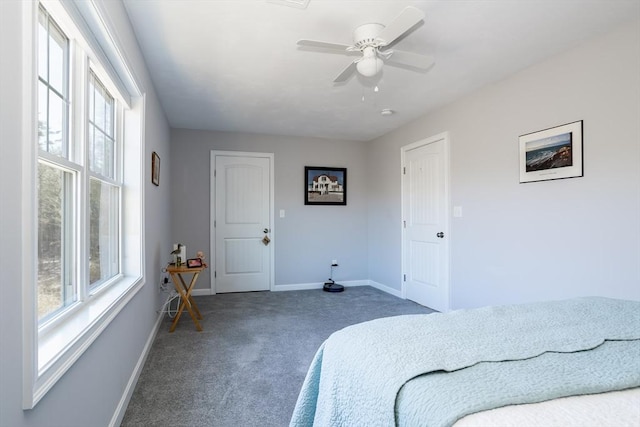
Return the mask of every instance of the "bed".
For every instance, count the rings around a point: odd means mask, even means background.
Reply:
[[[397,316],[379,319],[351,326],[334,333],[319,348],[307,373],[290,423],[292,427],[315,426],[448,426],[465,427],[483,425],[570,425],[569,420],[577,425],[640,425],[640,302],[595,297],[529,304],[490,307],[439,314]],[[535,415],[545,414],[547,422]]]

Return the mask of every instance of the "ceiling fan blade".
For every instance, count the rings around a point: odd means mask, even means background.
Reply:
[[[356,61],[355,61],[350,64],[334,79],[334,83],[340,83],[345,81],[355,72],[356,68]]]
[[[386,46],[390,44],[395,40],[406,32],[411,28],[422,20],[425,16],[424,12],[414,7],[408,6],[390,23],[382,30],[376,39],[379,42],[380,46]]]
[[[308,40],[302,39],[303,40],[298,40],[297,45],[302,46],[309,47],[313,47],[334,50],[340,51],[348,54],[348,49],[352,47],[352,46],[341,44],[326,42],[312,40]]]
[[[422,55],[404,51],[400,51],[393,49],[390,53],[388,60],[385,60],[385,63],[389,63],[391,65],[395,64],[404,65],[425,70],[430,68],[435,62],[434,57],[426,55]]]

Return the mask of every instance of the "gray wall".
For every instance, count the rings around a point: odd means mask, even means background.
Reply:
[[[21,176],[22,145],[35,143],[22,138],[22,95],[20,82],[22,77],[22,56],[26,52],[19,42],[22,38],[22,18],[19,0],[2,0],[0,4],[0,41],[1,45],[0,92],[0,147],[3,166],[0,170],[1,181],[5,184],[0,187],[0,258],[2,277],[0,284],[5,300],[0,316],[0,426],[83,426],[104,426],[109,423],[124,392],[127,383],[155,324],[163,297],[157,291],[164,253],[169,246],[170,211],[169,210],[169,186],[153,187],[146,178],[145,206],[146,258],[146,284],[128,305],[64,376],[31,411],[21,410],[22,376],[22,315],[20,289],[23,279],[21,273],[23,266],[33,263],[30,258],[21,256],[22,247]],[[145,178],[150,176],[149,165],[152,151],[158,151],[163,159],[162,179],[168,181],[170,168],[169,147],[169,128],[156,96],[121,2],[103,2],[109,13],[108,19],[115,26],[119,40],[135,74],[141,82],[146,93],[146,128]]]
[[[367,195],[365,155],[366,143],[360,142],[234,133],[214,132],[174,129],[171,133],[171,156],[174,167],[171,184],[172,200],[172,237],[174,242],[185,243],[189,257],[199,250],[205,250],[209,259],[210,213],[210,152],[214,150],[274,153],[275,191],[275,223],[273,237],[275,248],[275,285],[292,285],[323,282],[329,277],[331,260],[336,259],[340,262],[333,277],[337,280],[361,280],[367,278],[367,242],[366,223]],[[304,206],[304,166],[347,167],[347,206]],[[208,269],[199,280],[197,288],[210,287],[210,273]],[[281,209],[285,209],[285,218],[280,218],[278,214]]]
[[[463,218],[452,218],[451,247],[452,308],[592,295],[640,299],[640,23],[636,21],[604,37],[599,38],[496,83],[370,143],[367,153],[369,178],[388,183],[376,193],[369,192],[368,221],[369,279],[400,290],[401,263],[400,256],[400,146],[449,130],[451,141],[451,205],[463,207]],[[519,184],[518,155],[518,135],[584,119],[584,177],[554,181]]]

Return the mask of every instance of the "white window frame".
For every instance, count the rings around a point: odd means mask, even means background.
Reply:
[[[71,92],[72,103],[78,103],[80,108],[85,108],[89,69],[93,70],[114,97],[120,95],[122,104],[128,106],[122,112],[120,120],[124,130],[118,137],[121,141],[120,156],[126,156],[127,162],[120,162],[122,179],[120,226],[121,232],[120,255],[121,273],[107,282],[90,290],[88,282],[88,264],[79,272],[80,280],[86,282],[86,286],[80,286],[79,302],[39,327],[37,311],[37,268],[33,267],[37,256],[37,162],[39,157],[46,158],[39,151],[37,144],[38,103],[37,42],[39,3],[35,1],[23,1],[23,51],[33,53],[23,55],[24,78],[22,82],[23,104],[23,135],[32,137],[24,144],[22,185],[23,199],[23,234],[26,240],[20,255],[22,268],[23,342],[24,367],[23,372],[23,409],[31,409],[65,373],[144,285],[144,172],[144,135],[145,97],[117,43],[100,2],[75,2],[68,0],[41,0],[40,2],[72,43],[72,50],[77,47],[87,54],[71,60],[70,74],[83,77],[82,90]],[[88,212],[82,210],[79,214],[79,256],[88,256]],[[86,141],[87,124],[82,120],[71,123],[70,132]],[[88,198],[88,170],[84,170],[86,179],[79,181],[80,190]],[[86,160],[85,147],[72,154]],[[86,168],[86,161],[82,160],[80,168]]]
[[[122,164],[124,160],[122,156],[122,140],[124,136],[123,121],[124,123],[124,110],[122,104],[123,102],[115,97],[113,92],[118,90],[111,85],[104,82],[105,78],[100,75],[95,66],[90,66],[89,72],[93,73],[98,82],[104,86],[110,95],[116,98],[114,104],[114,158],[115,162],[114,169],[114,177],[112,178],[91,171],[88,160],[88,155],[84,157],[87,165],[87,201],[89,198],[90,183],[91,177],[103,182],[120,188],[120,196],[118,202],[120,209],[117,227],[121,230],[122,206],[122,196],[124,189],[122,183]],[[87,275],[87,281],[89,292],[92,293],[98,292],[104,287],[108,286],[121,277],[120,275],[103,280],[96,283],[90,283],[89,275]],[[116,261],[121,270],[121,260],[122,248],[121,239],[111,245],[117,244],[118,259]],[[89,236],[87,236],[86,243],[89,249]],[[87,228],[89,225],[89,214],[87,214]],[[85,122],[89,129],[88,116]],[[86,141],[84,145],[88,149]],[[89,254],[87,249],[87,259]]]

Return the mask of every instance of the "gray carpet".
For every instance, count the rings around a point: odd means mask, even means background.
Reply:
[[[308,367],[319,345],[333,332],[349,325],[377,318],[405,314],[430,313],[430,309],[395,297],[370,287],[351,287],[340,293],[328,293],[321,290],[224,294],[194,298],[203,316],[203,332],[197,332],[186,310],[173,334],[168,333],[171,319],[165,318],[148,357],[121,425],[126,426],[234,426],[287,426]]]

